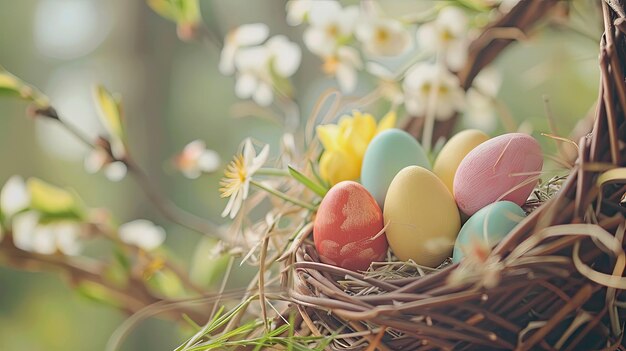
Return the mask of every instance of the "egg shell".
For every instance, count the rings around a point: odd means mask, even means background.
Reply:
[[[406,166],[415,165],[430,169],[430,164],[426,153],[422,147],[413,136],[402,130],[398,129],[390,129],[380,133],[371,141],[366,150],[363,161],[361,171],[361,182],[366,189],[373,195],[379,205],[383,206],[388,187],[397,173]]]
[[[456,263],[462,260],[465,256],[463,248],[468,248],[475,244],[476,241],[486,243],[491,249],[506,236],[526,215],[523,209],[515,203],[508,201],[499,201],[486,206],[472,215],[462,227],[456,240],[453,252],[452,261]]]
[[[467,154],[459,166],[456,173],[453,186],[454,196],[458,206],[464,213],[471,216],[479,210],[489,204],[501,200],[508,200],[520,206],[524,204],[537,182],[543,163],[542,152],[539,144],[535,139],[528,135],[520,133],[510,133],[495,137],[479,145]]]
[[[393,180],[387,192],[384,209],[384,218],[387,226],[386,233],[389,245],[396,256],[400,259],[405,261],[411,259],[422,266],[436,267],[450,256],[457,235],[460,227],[460,216],[453,197],[440,179],[433,172],[418,166],[408,166],[400,171]]]
[[[325,196],[318,209],[313,228],[314,242],[322,262],[356,271],[366,271],[372,262],[384,260],[388,246],[385,234],[375,237],[383,228],[383,216],[381,210],[372,196],[362,185],[353,181],[342,181],[331,188]]]
[[[459,165],[468,153],[480,144],[488,140],[489,136],[480,130],[472,129],[468,129],[455,134],[444,146],[439,153],[434,163],[433,172],[439,177],[452,194],[455,174]]]

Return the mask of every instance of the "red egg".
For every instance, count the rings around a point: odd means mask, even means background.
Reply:
[[[314,224],[314,241],[322,262],[356,271],[366,271],[372,262],[381,260],[385,257],[388,246],[385,234],[376,235],[383,229],[384,225],[382,212],[372,195],[360,184],[352,181],[344,181],[337,184],[330,189],[320,204]]]

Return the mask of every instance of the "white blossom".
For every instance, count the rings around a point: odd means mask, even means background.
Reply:
[[[366,65],[366,70],[371,74],[378,79],[378,83],[381,95],[396,106],[400,104],[404,101],[404,94],[400,85],[395,75],[386,67],[376,62],[369,61]]]
[[[221,53],[219,65],[219,71],[225,75],[232,75],[235,71],[235,56],[238,50],[241,48],[260,44],[267,39],[269,32],[269,28],[264,23],[255,23],[251,24],[241,25],[228,33],[225,39],[224,46]]]
[[[0,210],[6,217],[10,217],[27,208],[30,203],[30,196],[28,192],[24,181],[22,177],[15,175],[10,178],[7,181],[0,192]]]
[[[462,110],[464,106],[464,94],[457,76],[453,74],[444,68],[438,65],[426,63],[418,63],[409,70],[403,83],[403,87],[405,98],[405,105],[408,112],[413,115],[420,116],[425,116],[429,107],[429,103],[435,103],[434,110],[435,119],[440,120],[446,120],[452,117],[456,111]],[[432,90],[437,87],[436,92]]]
[[[292,26],[296,26],[302,24],[306,19],[311,8],[316,3],[312,0],[289,0],[286,5],[287,16],[286,19],[287,23]]]
[[[262,106],[268,106],[273,100],[273,88],[274,84],[273,80],[272,73],[276,74],[279,78],[287,78],[294,74],[300,65],[301,57],[301,52],[299,47],[294,43],[288,40],[285,36],[277,35],[268,40],[265,45],[243,48],[238,51],[235,56],[235,65],[237,72],[237,81],[235,87],[235,92],[238,97],[244,99],[251,98],[258,104]]]
[[[203,173],[210,173],[215,171],[220,167],[221,160],[218,153],[211,149],[207,149],[204,141],[200,140],[194,140],[185,146],[182,152],[175,159],[176,166],[187,178],[194,179],[198,178]]]
[[[138,247],[146,251],[150,251],[156,249],[164,242],[166,235],[165,230],[161,227],[156,225],[152,222],[144,219],[139,219],[121,225],[118,230],[118,234],[121,241],[127,244]]]
[[[382,56],[392,56],[399,55],[407,51],[412,46],[411,36],[408,30],[402,23],[397,20],[389,18],[369,18],[357,26],[355,34],[357,39],[363,44],[366,52],[373,55]]]
[[[427,23],[418,28],[417,35],[417,41],[419,46],[426,52],[441,55],[448,68],[454,71],[461,69],[467,60],[467,52],[469,43],[468,34],[469,29],[467,15],[461,10],[454,7],[446,7],[440,11],[437,18],[432,22]]]
[[[108,153],[101,148],[97,147],[90,152],[86,157],[84,161],[84,167],[87,172],[91,174],[94,174],[102,170],[108,179],[115,182],[122,180],[127,175],[127,167],[122,161],[113,161]]]
[[[464,124],[469,127],[480,129],[486,132],[490,132],[494,130],[496,126],[497,118],[495,100],[501,84],[501,77],[498,71],[492,68],[487,68],[482,70],[480,74],[474,79],[473,87],[468,90],[466,94],[466,106],[464,116]]]
[[[269,51],[269,58],[272,69],[278,76],[285,78],[291,77],[298,70],[301,60],[301,51],[299,46],[293,42],[291,42],[285,35],[276,35],[267,41],[266,46]]]
[[[349,6],[343,9],[337,1],[317,1],[310,9],[308,14],[310,26],[305,30],[303,39],[309,50],[315,54],[324,58],[328,56],[333,55],[342,42],[350,38],[354,31],[359,15],[358,7],[354,6]]]
[[[17,214],[13,219],[12,226],[13,232],[13,239],[15,246],[22,250],[48,255],[56,253],[57,251],[66,255],[78,255],[83,247],[79,240],[81,229],[80,223],[68,220],[61,220],[50,222],[41,223],[40,218],[38,213],[31,211]]]
[[[358,71],[364,67],[358,51],[354,48],[345,46],[338,48],[335,55],[329,56],[325,59],[323,67],[325,73],[335,76],[338,82],[341,91],[345,93],[350,93],[354,91],[356,87],[358,75]]]

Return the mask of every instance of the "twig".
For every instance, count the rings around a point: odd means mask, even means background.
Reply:
[[[218,226],[207,220],[197,216],[182,209],[176,205],[168,198],[163,195],[153,184],[148,176],[128,154],[119,160],[110,150],[105,150],[114,161],[119,161],[125,164],[129,172],[136,180],[140,187],[153,204],[165,217],[173,222],[191,230],[203,234],[213,236],[226,241],[228,239],[226,235]],[[49,108],[36,110],[37,114],[56,120],[60,125],[77,138],[84,144],[92,149],[99,148],[72,124],[67,122],[62,116],[58,115],[54,108],[50,107]]]

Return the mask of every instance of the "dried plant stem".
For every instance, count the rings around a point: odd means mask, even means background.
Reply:
[[[316,207],[311,204],[300,201],[300,200],[285,194],[271,187],[264,185],[263,183],[252,180],[251,179],[250,184],[255,186],[269,193],[270,194],[280,198],[286,201],[301,207],[312,211],[316,211]]]
[[[148,305],[161,301],[169,301],[165,298],[155,296],[148,290],[142,277],[130,274],[126,287],[121,287],[107,281],[104,272],[105,266],[84,258],[79,259],[61,255],[45,255],[21,250],[14,246],[10,239],[5,239],[0,244],[0,258],[10,266],[20,269],[47,271],[59,271],[65,274],[73,286],[85,282],[94,283],[103,288],[119,303],[122,309],[129,313],[136,313]],[[185,307],[181,309],[173,309],[166,315],[170,318],[178,320],[183,313],[197,321],[202,321],[205,315],[203,309],[189,309]]]

